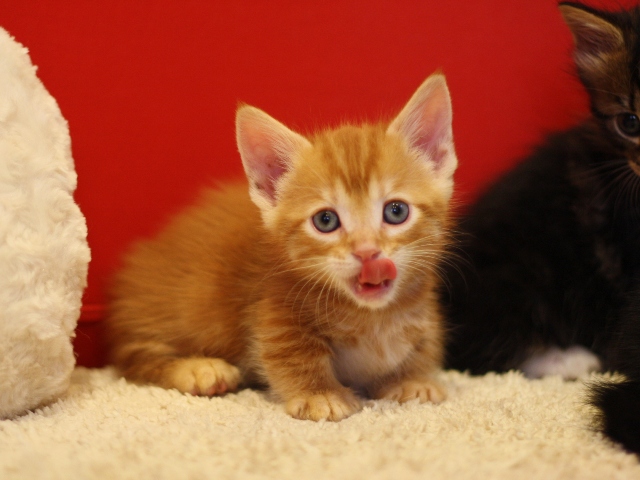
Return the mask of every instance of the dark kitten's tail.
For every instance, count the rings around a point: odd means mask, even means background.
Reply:
[[[600,411],[599,419],[601,428],[605,434],[615,441],[620,443],[624,448],[633,453],[640,454],[640,380],[626,380],[619,383],[604,383],[593,385],[590,397],[590,403]]]

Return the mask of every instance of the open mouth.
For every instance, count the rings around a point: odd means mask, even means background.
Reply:
[[[354,293],[358,299],[366,301],[373,301],[378,300],[384,297],[391,291],[393,283],[397,275],[397,270],[393,261],[388,258],[367,258],[362,263],[361,271],[357,277],[355,277],[352,284]]]
[[[384,280],[379,283],[372,283],[366,282],[362,283],[356,278],[353,285],[353,291],[358,298],[369,301],[382,298],[392,289],[393,280],[389,279]]]

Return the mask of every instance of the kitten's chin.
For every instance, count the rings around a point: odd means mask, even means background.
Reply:
[[[361,283],[356,279],[352,282],[351,291],[358,304],[365,307],[373,309],[380,308],[388,304],[391,299],[394,288],[394,280],[387,279],[377,284]]]

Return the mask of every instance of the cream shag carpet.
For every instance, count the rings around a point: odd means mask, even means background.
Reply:
[[[118,378],[112,369],[75,369],[69,391],[58,402],[16,419],[0,421],[0,479],[279,479],[484,479],[640,479],[640,465],[636,457],[623,452],[592,429],[591,410],[584,404],[585,382],[564,382],[557,378],[529,381],[517,373],[472,377],[452,371],[441,374],[449,389],[449,399],[440,405],[410,403],[402,406],[388,401],[368,401],[363,411],[339,423],[300,421],[287,417],[281,405],[272,401],[267,393],[246,390],[220,398],[192,397],[154,387],[136,386]]]

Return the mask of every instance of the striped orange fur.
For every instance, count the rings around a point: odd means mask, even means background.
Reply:
[[[124,267],[114,280],[108,323],[111,358],[127,379],[199,395],[221,394],[245,386],[268,385],[285,403],[287,411],[296,418],[339,420],[359,410],[362,397],[441,402],[446,393],[435,377],[443,358],[443,335],[436,293],[438,264],[448,240],[449,205],[457,161],[452,141],[450,100],[444,76],[435,73],[425,81],[398,116],[389,124],[345,125],[306,137],[292,131],[263,112],[247,105],[238,108],[236,137],[249,183],[232,184],[205,192],[198,203],[177,217],[157,238],[139,244],[126,258]],[[330,232],[320,231],[328,224],[337,217],[339,225]]]

